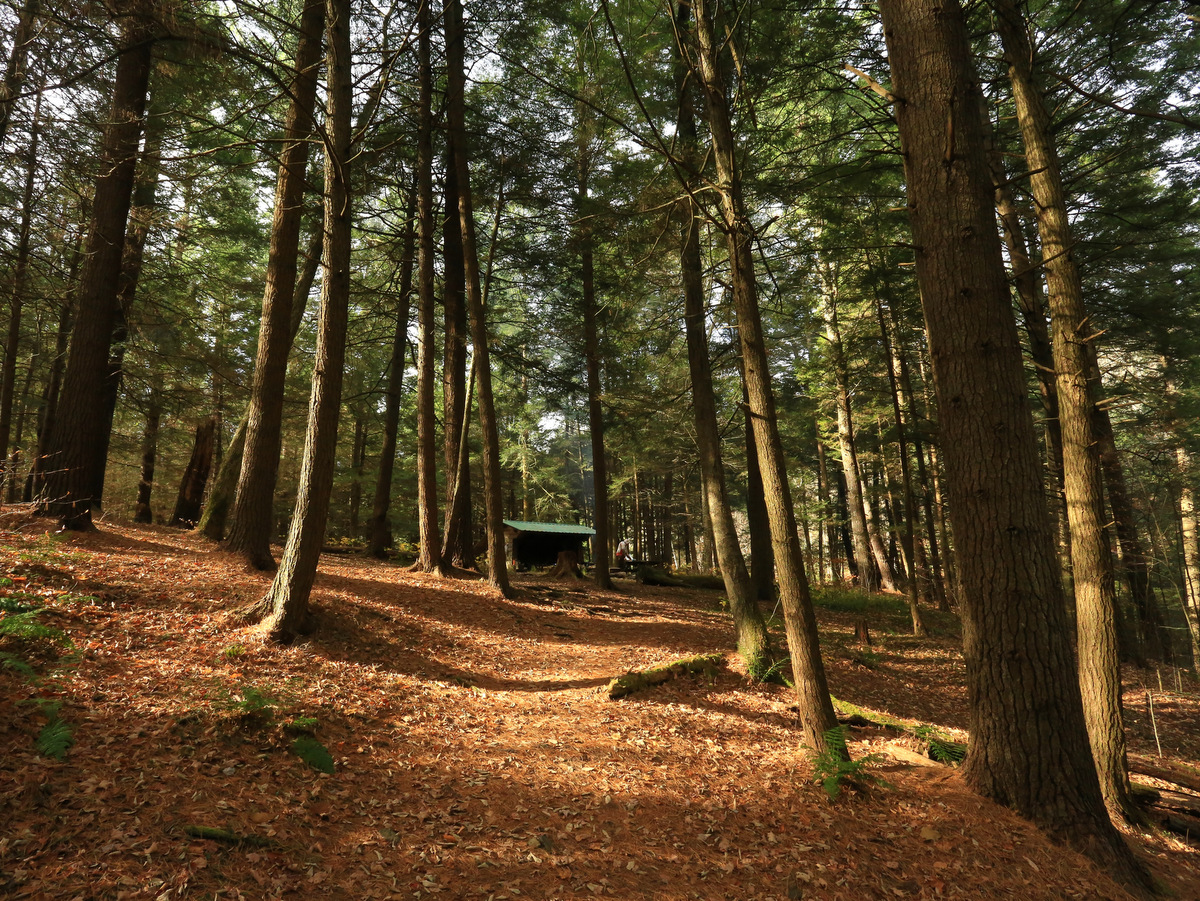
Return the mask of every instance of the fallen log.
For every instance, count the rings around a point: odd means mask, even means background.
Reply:
[[[647,564],[640,564],[636,570],[636,578],[638,582],[650,586],[675,587],[687,587],[685,582],[671,575],[659,567]]]
[[[1200,775],[1188,773],[1158,765],[1143,759],[1131,759],[1129,767],[1131,774],[1141,775],[1165,781],[1200,793]]]
[[[725,656],[721,654],[707,654],[679,660],[643,671],[632,671],[610,681],[606,689],[610,699],[620,699],[687,674],[702,673],[711,677],[715,677],[717,670],[725,666]]]

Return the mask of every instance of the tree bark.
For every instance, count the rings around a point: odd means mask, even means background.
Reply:
[[[726,233],[736,314],[750,407],[767,502],[781,603],[783,610],[804,741],[812,753],[838,753],[838,748],[829,744],[826,734],[837,725],[820,653],[816,622],[802,561],[778,424],[758,301],[749,222],[744,205],[741,180],[724,79],[718,60],[718,45],[714,37],[710,0],[696,0],[693,7],[697,25],[700,80],[704,91],[716,165],[716,189],[720,201],[721,229]]]
[[[2,370],[0,370],[0,496],[8,484],[16,481],[16,459],[10,464],[8,457],[16,379],[16,362],[19,349],[23,308],[28,290],[29,263],[34,193],[41,116],[42,92],[39,88],[36,96],[32,130],[27,155],[26,170],[22,196],[21,218],[18,228],[17,252],[14,266],[9,324]]]
[[[310,138],[313,133],[322,30],[327,13],[325,0],[307,0],[302,13],[289,108],[284,129],[284,143],[281,151],[267,269],[254,373],[246,416],[246,436],[225,548],[242,556],[254,569],[269,570],[275,565],[270,548],[274,511],[274,497],[280,454],[284,391],[288,356],[292,342],[290,325],[296,292],[297,261]],[[324,231],[332,228],[327,218]]]
[[[140,523],[153,523],[153,510],[151,505],[157,454],[157,446],[161,416],[161,404],[157,389],[152,389],[144,425],[140,479],[138,485],[134,521]]]
[[[684,297],[685,328],[705,519],[711,521],[712,542],[705,541],[706,556],[711,546],[718,561],[732,615],[737,648],[753,679],[763,679],[773,664],[773,651],[741,548],[728,498],[707,335],[700,233],[701,210],[693,193],[700,183],[700,173],[688,171],[687,196],[678,202],[678,211],[683,220],[680,251],[680,266]],[[676,15],[676,90],[679,107],[678,132],[692,171],[699,165],[699,145],[692,92],[688,89],[689,71],[683,59],[682,42],[689,29],[690,3],[679,2]]]
[[[1110,809],[1137,823],[1143,819],[1131,801],[1121,698],[1120,657],[1113,564],[1104,499],[1104,479],[1094,418],[1096,384],[1090,380],[1089,346],[1097,339],[1083,300],[1082,282],[1074,256],[1074,240],[1068,217],[1060,164],[1047,111],[1035,81],[1035,55],[1022,16],[1011,0],[993,0],[997,26],[1005,51],[1037,215],[1052,324],[1052,343],[1062,436],[1064,487],[1071,537],[1071,556],[1076,602],[1079,675],[1089,736],[1104,799]]]
[[[40,13],[41,0],[25,0],[21,8],[13,35],[13,44],[8,57],[4,79],[0,86],[0,146],[2,146],[7,134],[13,110],[26,82],[27,72],[28,51],[33,39],[35,26]]]
[[[250,411],[247,408],[240,419],[223,457],[197,529],[214,541],[222,541],[234,498],[243,460]],[[319,217],[310,239],[303,266],[294,289],[289,327],[288,349],[289,353],[302,324],[311,290],[322,259],[324,236],[323,217]]]
[[[325,234],[321,306],[313,371],[309,415],[295,508],[279,569],[262,603],[270,612],[263,624],[269,641],[291,642],[308,627],[308,603],[324,539],[334,472],[348,321],[352,232],[352,218],[349,165],[352,134],[351,0],[325,0],[327,99],[324,178]]]
[[[444,332],[442,377],[443,391],[443,435],[445,486],[444,527],[442,551],[446,563],[465,568],[475,563],[471,545],[470,454],[460,454],[459,443],[466,431],[463,425],[470,402],[467,395],[467,349],[469,329],[462,227],[459,215],[460,188],[456,166],[456,155],[467,151],[458,145],[455,134],[448,128],[444,199],[443,240],[443,302]],[[455,509],[454,499],[460,497],[459,509]],[[445,6],[444,15],[450,15],[449,6]],[[464,490],[458,491],[460,479]]]
[[[892,339],[889,333],[882,300],[878,296],[875,300],[878,321],[886,363],[895,424],[901,475],[905,521],[902,536],[902,545],[908,577],[907,594],[914,635],[921,636],[928,634],[919,609],[919,586],[916,549],[917,540],[915,534],[917,511],[909,461],[905,418],[901,404],[899,383]]]
[[[95,458],[92,450],[103,428],[102,395],[112,336],[119,309],[117,299],[127,225],[152,63],[153,36],[149,24],[136,16],[126,21],[120,40],[111,112],[102,143],[100,173],[96,180],[91,223],[61,401],[47,447],[39,512],[57,519],[65,529],[91,530]]]
[[[488,331],[483,303],[468,160],[466,152],[464,38],[461,0],[449,0],[445,19],[448,61],[447,112],[448,128],[460,153],[455,153],[459,190],[459,207],[470,321],[483,448],[483,466],[486,526],[488,549],[488,582],[507,597],[510,593],[503,529],[503,499],[498,426],[492,388]]]
[[[92,494],[96,508],[102,504],[111,434],[124,374],[123,364],[129,340],[129,321],[144,260],[144,249],[156,211],[157,186],[161,168],[161,150],[167,120],[162,114],[155,112],[153,90],[149,93],[144,132],[144,145],[139,162],[122,260],[122,265],[117,297],[116,321],[114,326],[102,395],[101,427],[93,447],[93,481]]]
[[[217,423],[215,417],[209,417],[196,428],[192,454],[181,481],[173,514],[168,525],[190,529],[197,523],[202,506],[205,489],[212,464]]]
[[[387,379],[382,442],[379,467],[368,528],[367,555],[379,558],[384,557],[393,540],[388,516],[390,504],[397,443],[400,407],[411,306],[415,244],[416,184],[415,178],[408,194],[401,254],[400,292]]]
[[[971,743],[963,774],[971,788],[1020,812],[1059,840],[1070,843],[1129,884],[1145,888],[1145,873],[1108,818],[1090,751],[1069,640],[1050,521],[1043,492],[1039,456],[996,226],[967,29],[957,0],[883,0],[880,4],[892,75],[920,285],[935,375],[943,450],[958,557],[969,690]]]
[[[433,77],[430,44],[431,19],[427,3],[420,3],[417,11],[419,96],[417,149],[418,263],[418,306],[417,467],[419,554],[415,567],[423,571],[445,573],[442,560],[441,537],[438,528],[438,506],[436,466],[435,375],[435,287],[434,254],[432,111]]]
[[[835,382],[838,435],[847,495],[847,502],[855,563],[860,587],[869,592],[879,590],[868,532],[854,430],[849,383],[849,373],[841,338],[837,312],[837,286],[835,276],[823,271],[822,279],[826,303],[823,308],[827,339],[832,359]]]

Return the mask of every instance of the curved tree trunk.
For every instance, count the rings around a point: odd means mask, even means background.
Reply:
[[[684,296],[685,327],[705,517],[711,521],[712,541],[704,543],[715,551],[730,607],[738,650],[752,678],[763,679],[773,664],[773,650],[741,548],[728,499],[707,336],[700,237],[701,210],[692,193],[699,183],[699,172],[688,172],[688,196],[677,204],[683,220],[680,265]],[[689,30],[690,2],[679,2],[676,14],[676,90],[679,107],[678,132],[691,168],[698,166],[699,146],[693,97],[681,48],[682,40]]]
[[[223,457],[197,528],[207,537],[215,541],[223,539],[242,466],[249,415],[248,408],[240,419]],[[323,254],[323,218],[319,216],[306,252],[304,265],[297,280],[292,301],[288,346],[289,353],[303,321],[309,297]]]
[[[433,80],[430,43],[431,20],[428,4],[420,3],[417,11],[419,99],[417,149],[418,269],[418,304],[417,471],[419,554],[415,567],[423,571],[444,573],[438,519],[438,494],[436,469],[435,372],[435,295],[433,192],[432,106]]]
[[[879,589],[866,518],[861,477],[858,461],[850,396],[848,367],[843,349],[837,315],[837,290],[836,277],[826,272],[822,277],[826,302],[823,308],[826,327],[826,335],[832,358],[835,382],[838,434],[847,495],[847,502],[855,563],[860,587],[869,592]]]
[[[325,25],[327,52],[327,106],[325,152],[325,237],[322,291],[308,423],[295,508],[279,569],[261,605],[270,611],[263,623],[268,639],[285,643],[293,640],[307,628],[308,603],[324,538],[334,473],[349,307],[352,225],[349,162],[352,132],[351,0],[326,0]]]
[[[313,117],[316,99],[322,28],[326,18],[325,0],[307,0],[302,13],[290,104],[284,130],[284,146],[281,150],[265,287],[254,373],[246,416],[246,436],[226,544],[227,550],[241,555],[252,566],[263,571],[275,567],[270,547],[274,514],[274,497],[280,454],[284,391],[288,354],[292,343],[290,326],[296,290],[296,274],[309,143],[314,127]],[[331,227],[326,217],[326,231]]]
[[[1058,157],[1048,114],[1035,83],[1034,55],[1021,14],[1010,0],[993,0],[998,28],[1005,49],[1039,227],[1052,323],[1052,342],[1063,444],[1064,487],[1071,535],[1071,556],[1077,615],[1079,675],[1090,741],[1106,805],[1135,822],[1142,819],[1131,801],[1121,698],[1120,659],[1113,564],[1104,499],[1104,480],[1094,419],[1095,385],[1089,378],[1089,344],[1096,340],[1083,299],[1082,282],[1074,256],[1074,242],[1068,217]]]
[[[956,541],[971,711],[971,746],[963,772],[970,787],[1030,818],[1058,840],[1068,842],[1130,884],[1144,885],[1142,869],[1108,819],[1091,755],[1071,647],[1023,367],[995,220],[967,30],[957,0],[880,0],[900,130],[919,280],[935,373],[943,452]]]
[[[459,192],[459,209],[466,274],[467,290],[482,439],[486,529],[488,548],[488,582],[506,597],[510,592],[503,529],[503,504],[498,425],[493,396],[486,316],[483,304],[468,160],[466,153],[464,39],[461,0],[448,0],[445,22],[448,63],[447,112],[448,128],[458,149],[455,155]]]
[[[102,143],[100,173],[96,182],[91,224],[60,404],[45,454],[39,513],[57,518],[64,528],[82,530],[94,529],[91,518],[96,461],[93,450],[103,428],[103,387],[109,360],[109,349],[119,309],[117,300],[128,217],[151,72],[153,35],[147,22],[137,18],[128,20],[122,33],[113,92],[113,105]]]
[[[741,181],[724,80],[719,64],[709,0],[697,0],[693,7],[696,16],[701,83],[704,90],[716,164],[716,186],[721,206],[722,228],[726,232],[740,344],[746,369],[746,382],[768,509],[780,595],[798,701],[799,717],[805,745],[814,753],[839,753],[828,741],[827,733],[837,725],[820,653],[816,623],[804,570],[779,431],[758,302],[749,222],[744,206]]]

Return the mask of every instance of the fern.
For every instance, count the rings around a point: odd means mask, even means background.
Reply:
[[[47,717],[47,722],[35,740],[35,746],[39,754],[62,761],[67,751],[74,743],[74,727],[60,717],[62,701],[45,698],[34,698],[23,702],[38,707],[40,712]]]
[[[857,785],[863,787],[889,787],[888,783],[877,774],[867,768],[879,760],[879,755],[869,754],[855,761],[849,758],[844,726],[837,726],[824,733],[826,748],[816,755],[814,762],[815,775],[832,802],[836,801],[845,785]]]
[[[68,723],[56,717],[49,721],[39,734],[35,743],[38,752],[44,756],[51,757],[60,761],[64,759],[67,751],[74,743],[74,728]]]
[[[15,655],[4,652],[0,652],[0,669],[6,669],[14,671],[29,681],[33,681],[36,675],[33,669],[26,661]]]
[[[9,614],[0,620],[0,636],[8,637],[24,642],[46,640],[64,647],[71,646],[70,640],[63,631],[39,621],[37,609],[23,612]]]
[[[328,749],[311,735],[300,735],[292,742],[291,750],[311,767],[320,772],[330,774],[334,772],[334,761]]]

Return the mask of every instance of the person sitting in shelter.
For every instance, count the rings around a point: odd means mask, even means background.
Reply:
[[[625,537],[618,545],[616,553],[616,560],[618,568],[623,572],[630,572],[633,564],[637,562],[636,558],[633,552],[631,539]]]

